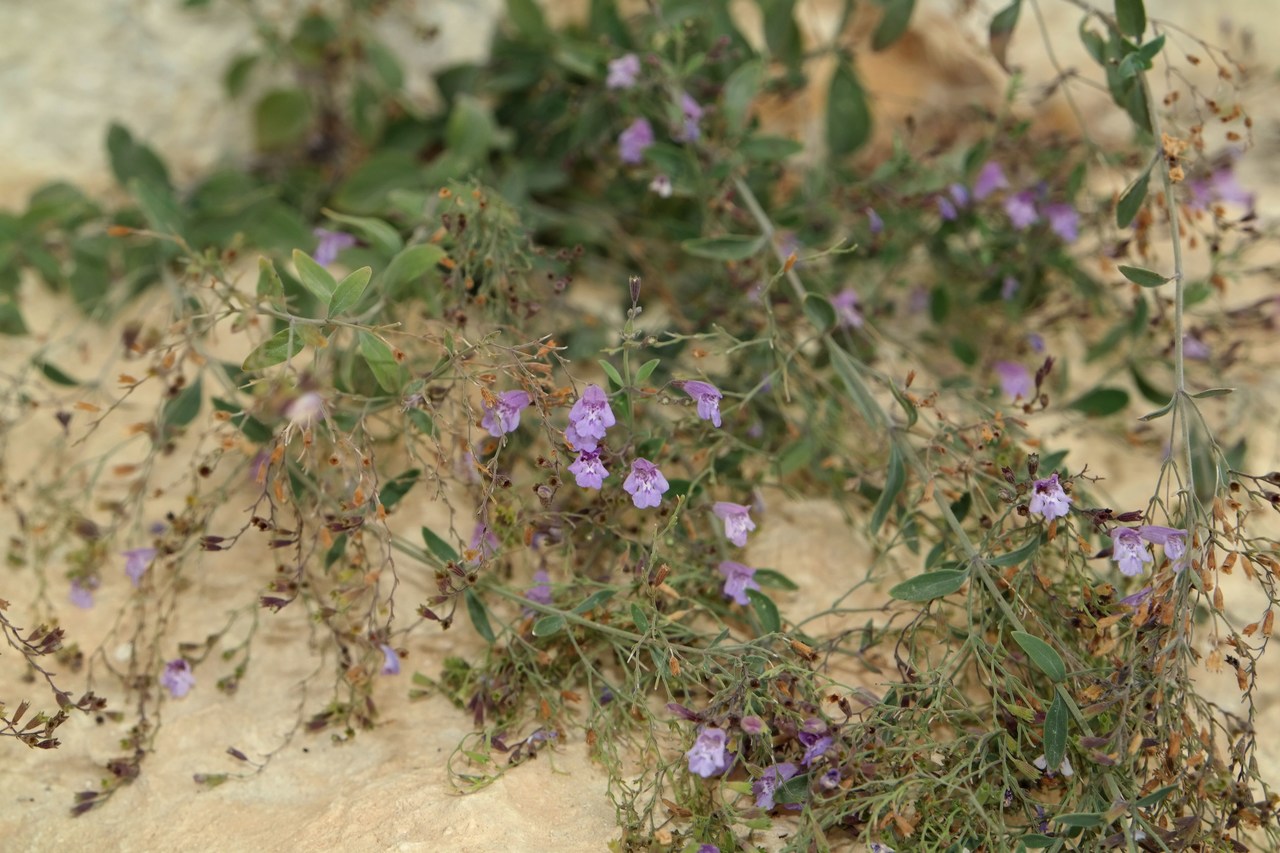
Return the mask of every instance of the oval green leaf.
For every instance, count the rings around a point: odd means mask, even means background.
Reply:
[[[1106,825],[1106,821],[1103,815],[1095,813],[1069,813],[1055,816],[1053,820],[1066,826],[1086,828],[1097,827]]]
[[[697,238],[685,240],[681,245],[686,252],[694,256],[718,261],[742,261],[755,255],[765,243],[764,236],[726,235],[719,237]]]
[[[1126,190],[1119,200],[1117,206],[1116,215],[1117,227],[1126,228],[1130,225],[1145,201],[1150,173],[1152,166],[1148,165],[1147,169]]]
[[[356,270],[343,279],[336,287],[328,304],[328,317],[333,318],[342,314],[357,304],[363,295],[372,275],[371,267],[366,266]]]
[[[360,351],[379,385],[383,390],[394,393],[399,391],[402,378],[401,367],[396,361],[390,347],[382,340],[369,332],[359,331],[359,345]]]
[[[252,351],[243,362],[241,368],[246,371],[260,370],[270,366],[284,362],[301,352],[304,345],[301,339],[294,330],[286,328],[275,334]]]
[[[1103,417],[1122,411],[1129,404],[1129,394],[1122,389],[1107,387],[1100,387],[1090,391],[1068,404],[1068,408],[1081,412],[1091,417]]]
[[[1055,690],[1053,701],[1046,713],[1044,728],[1044,752],[1047,768],[1056,772],[1061,766],[1065,757],[1068,736],[1069,718],[1068,710],[1060,693]]]
[[[431,244],[422,244],[409,247],[400,252],[393,258],[383,274],[382,281],[383,290],[388,294],[392,293],[402,285],[415,282],[436,266],[445,256],[445,252],[441,247]]]
[[[1146,269],[1124,265],[1120,265],[1118,269],[1124,277],[1130,281],[1143,287],[1157,287],[1166,283],[1171,279]]]
[[[828,94],[826,137],[829,155],[834,159],[838,159],[862,147],[870,139],[872,119],[866,95],[851,64],[846,60],[842,60],[833,75]]]
[[[322,212],[329,219],[349,226],[363,235],[373,247],[388,256],[393,256],[403,248],[403,241],[398,231],[385,221],[376,217],[355,216],[339,213],[325,208]]]
[[[324,305],[328,305],[336,287],[337,283],[332,275],[305,252],[295,248],[293,252],[293,260],[298,273],[300,283]]]
[[[1039,638],[1024,632],[1015,631],[1011,633],[1012,637],[1037,667],[1052,680],[1058,682],[1065,680],[1067,674],[1065,664],[1057,652],[1048,644]]]
[[[539,619],[533,624],[532,632],[535,637],[543,637],[550,636],[560,631],[564,628],[566,623],[564,618],[559,615],[549,615]]]
[[[872,38],[872,47],[874,51],[881,51],[898,41],[907,29],[915,4],[915,0],[879,0],[884,8],[884,12]]]
[[[960,589],[968,579],[968,572],[963,570],[939,570],[925,573],[894,586],[889,592],[890,597],[901,601],[922,602],[946,596]]]
[[[781,628],[781,619],[775,603],[767,596],[757,590],[747,589],[746,593],[760,622],[764,634],[773,634],[779,632]]]

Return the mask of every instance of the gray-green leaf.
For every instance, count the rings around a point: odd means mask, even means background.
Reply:
[[[1066,668],[1061,656],[1048,644],[1039,638],[1024,632],[1016,631],[1011,633],[1012,637],[1037,667],[1055,682],[1060,682],[1066,679]]]
[[[888,592],[891,597],[899,601],[922,602],[948,595],[960,589],[968,579],[968,571],[947,569],[925,573],[898,584]]]
[[[352,272],[337,285],[329,302],[328,313],[329,318],[340,316],[359,302],[372,276],[372,268],[365,266]]]

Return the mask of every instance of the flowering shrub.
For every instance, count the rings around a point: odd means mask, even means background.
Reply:
[[[306,611],[333,695],[299,724],[345,742],[379,722],[373,683],[413,670],[410,696],[445,695],[475,726],[448,763],[456,786],[473,791],[537,755],[582,741],[609,774],[622,849],[745,850],[774,827],[796,851],[857,837],[880,849],[1237,849],[1277,841],[1274,798],[1255,762],[1255,668],[1272,632],[1276,541],[1250,529],[1254,511],[1277,508],[1280,474],[1254,473],[1247,443],[1218,409],[1238,361],[1224,339],[1277,312],[1274,300],[1236,317],[1216,295],[1244,264],[1259,225],[1230,168],[1208,161],[1203,129],[1151,95],[1147,72],[1168,59],[1168,30],[1133,0],[1086,12],[1080,33],[1137,133],[1133,148],[1095,159],[1092,143],[1029,144],[1034,127],[1008,114],[988,120],[977,143],[868,157],[872,110],[842,41],[805,48],[790,3],[762,3],[767,38],[754,47],[721,4],[662,3],[631,20],[596,2],[583,29],[555,33],[528,0],[515,0],[488,62],[442,73],[443,113],[419,117],[402,109],[398,60],[363,27],[340,27],[319,10],[264,40],[263,52],[306,71],[303,87],[269,91],[254,108],[261,162],[178,189],[146,143],[114,127],[107,148],[130,205],[109,210],[62,184],[38,191],[26,212],[5,216],[0,249],[95,319],[123,324],[113,361],[87,380],[38,346],[7,387],[8,431],[56,426],[67,436],[58,464],[5,480],[24,521],[8,557],[81,609],[106,587],[128,595],[115,636],[130,638],[125,665],[63,646],[76,616],[45,596],[33,606],[47,625],[24,634],[0,611],[7,640],[54,689],[56,713],[5,712],[3,731],[46,749],[68,712],[123,708],[135,721],[100,787],[77,795],[77,814],[102,804],[143,770],[163,704],[250,679],[257,626],[289,608]],[[773,508],[797,492],[834,500],[877,550],[871,566],[835,565],[818,591],[752,559],[752,538],[780,522]],[[1110,426],[1161,463],[1145,507],[1104,507],[1106,482],[1136,474],[1104,469],[1059,439],[1063,425],[1101,432]],[[802,166],[803,145],[757,113],[764,97],[797,94],[816,55],[832,60],[821,167]],[[195,567],[242,555],[266,566],[226,627],[196,636],[177,617],[198,589]],[[1246,711],[1224,709],[1194,692],[1193,672],[1234,668]],[[1245,626],[1227,609],[1220,575],[1240,569],[1262,614]],[[889,49],[908,27],[913,3],[885,0],[870,46]],[[418,637],[447,629],[479,639],[445,661],[419,661]],[[109,428],[123,427],[133,445],[100,451],[87,478],[72,465],[78,445]],[[39,662],[50,654],[101,687],[75,702]],[[1018,24],[1017,1],[990,21],[993,48]],[[1193,282],[1182,255],[1207,246],[1210,274]],[[191,462],[177,486],[155,472],[165,456]],[[788,615],[802,593],[825,601],[816,617]],[[5,332],[25,333],[18,300],[8,301]],[[249,61],[227,75],[233,95],[254,70]],[[1159,408],[1135,421],[1134,394]]]

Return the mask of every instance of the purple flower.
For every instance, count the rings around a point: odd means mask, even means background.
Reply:
[[[1004,204],[1004,209],[1014,227],[1020,230],[1024,230],[1039,220],[1039,216],[1035,204],[1033,192],[1029,190],[1008,197]]]
[[[885,225],[883,220],[873,208],[869,207],[865,209],[868,219],[868,225],[871,235],[879,235],[884,229]]]
[[[1224,202],[1240,205],[1250,210],[1254,208],[1256,199],[1254,194],[1241,187],[1231,166],[1227,166],[1214,171],[1208,179],[1201,179],[1189,182],[1188,187],[1191,193],[1189,207],[1193,210],[1203,210],[1212,202]]]
[[[608,72],[606,82],[606,89],[629,89],[634,86],[641,71],[641,63],[639,57],[633,53],[629,53],[608,62]]]
[[[619,154],[621,162],[629,164],[639,164],[643,158],[643,152],[654,144],[655,139],[652,127],[646,119],[638,118],[621,133],[618,140]]]
[[[353,247],[357,244],[356,238],[349,234],[317,227],[313,229],[313,235],[319,239],[313,257],[316,263],[322,266],[328,266],[335,261],[340,251]]]
[[[721,853],[720,848],[713,844],[705,843],[699,846],[696,853]]]
[[[518,429],[521,416],[521,410],[531,405],[530,395],[521,389],[501,393],[497,396],[493,406],[485,405],[481,425],[495,438]]]
[[[669,176],[665,174],[658,174],[652,180],[649,185],[649,190],[657,195],[661,198],[670,198],[673,193],[673,187]]]
[[[96,578],[87,578],[85,579],[75,579],[70,583],[69,600],[77,607],[83,609],[89,609],[94,606],[93,591],[98,585]]]
[[[887,845],[877,842],[873,842],[868,846],[869,853],[897,853],[894,849]]]
[[[384,656],[384,663],[381,669],[381,674],[386,675],[398,675],[400,672],[400,659],[398,654],[394,648],[387,644],[381,644],[380,648]]]
[[[956,206],[961,208],[967,206],[970,200],[969,192],[963,184],[957,183],[953,183],[949,188],[949,192]]]
[[[669,484],[656,465],[643,458],[638,458],[633,461],[631,471],[625,480],[623,486],[624,490],[632,496],[633,502],[637,508],[656,507],[661,503],[661,495],[668,491]]]
[[[1152,594],[1153,588],[1148,586],[1120,600],[1120,604],[1135,610]]]
[[[1209,359],[1212,353],[1208,345],[1204,343],[1201,339],[1192,335],[1184,335],[1183,340],[1183,354],[1185,358],[1204,361]]]
[[[699,122],[704,112],[702,107],[686,92],[682,92],[681,99],[681,111],[683,119],[683,124],[680,130],[674,137],[678,142],[693,142],[698,140],[700,136]]]
[[[726,749],[727,734],[719,728],[704,728],[699,733],[694,743],[687,753],[689,771],[704,778],[709,778],[725,771],[730,763],[730,757]]]
[[[571,441],[575,449],[592,451],[596,449],[598,442],[604,439],[607,429],[615,425],[616,419],[604,391],[596,385],[588,385],[569,412],[570,425],[573,430]],[[566,432],[567,439],[570,433]]]
[[[1015,400],[1019,398],[1030,400],[1035,392],[1034,378],[1028,368],[1021,364],[1007,361],[998,361],[992,366],[999,379],[1003,393],[1011,399]]]
[[[796,738],[807,747],[801,761],[802,766],[807,767],[814,761],[820,758],[830,749],[834,742],[832,736],[825,734],[818,734],[807,732],[800,732]]]
[[[715,502],[712,508],[714,514],[723,521],[724,525],[726,538],[739,547],[745,547],[748,533],[756,528],[755,523],[749,517],[750,507],[730,502]]]
[[[143,575],[149,567],[157,554],[156,548],[152,547],[134,548],[122,553],[126,560],[125,571],[135,587],[138,586]]]
[[[1067,243],[1074,243],[1078,238],[1078,231],[1079,217],[1077,212],[1070,204],[1062,203],[1054,203],[1046,206],[1044,211],[1051,230]]]
[[[715,386],[709,383],[696,380],[686,380],[679,383],[680,387],[696,401],[698,417],[711,421],[715,427],[720,427],[722,423],[719,407],[719,403],[723,395]]]
[[[1127,576],[1135,576],[1143,572],[1143,564],[1152,562],[1152,557],[1137,528],[1119,527],[1112,532],[1113,544],[1113,556],[1121,572]]]
[[[496,535],[489,527],[486,521],[480,520],[476,525],[470,540],[468,549],[470,557],[466,562],[473,563],[478,563],[494,555],[499,549],[500,543]]]
[[[775,806],[774,796],[777,789],[781,784],[794,777],[798,772],[799,768],[792,762],[785,762],[766,769],[759,779],[755,780],[752,785],[752,791],[756,798],[755,807],[771,811]]]
[[[762,733],[765,729],[765,723],[758,717],[753,715],[749,715],[742,718],[739,725],[744,733],[754,735]]]
[[[956,219],[959,214],[954,203],[945,196],[940,195],[935,198],[937,208],[942,219],[946,221],[952,221]]]
[[[743,606],[750,604],[750,600],[746,594],[747,589],[760,590],[760,586],[754,579],[755,569],[733,561],[722,561],[717,569],[725,578],[723,592],[726,597]]]
[[[1037,333],[1029,333],[1026,339],[1033,351],[1037,353],[1043,353],[1045,349],[1045,345],[1043,336]]]
[[[173,698],[183,698],[195,685],[194,675],[187,660],[181,658],[167,662],[160,680],[162,686],[169,691]]]
[[[1174,565],[1175,570],[1179,571],[1186,565],[1182,558],[1186,556],[1187,530],[1153,525],[1145,525],[1137,528],[1138,535],[1147,542],[1162,545],[1165,555]]]
[[[838,768],[831,768],[824,773],[819,779],[819,786],[824,790],[831,791],[838,787],[841,780],[841,774]]]
[[[1041,515],[1046,521],[1067,516],[1073,499],[1066,494],[1058,479],[1058,475],[1054,473],[1048,478],[1036,480],[1033,486],[1033,493],[1029,502],[1029,509],[1031,513]]]
[[[1000,165],[994,161],[987,161],[976,177],[973,190],[973,197],[978,200],[983,200],[999,189],[1004,189],[1008,187],[1006,178]]]
[[[1003,278],[1001,290],[1001,296],[1003,300],[1008,301],[1012,300],[1017,293],[1021,286],[1021,281],[1010,275]]]
[[[568,470],[575,475],[576,484],[581,488],[602,489],[603,480],[610,475],[601,461],[599,450],[582,450],[572,464],[568,466]]]
[[[552,592],[549,575],[545,570],[539,570],[534,573],[533,578],[536,583],[525,592],[525,599],[540,604],[550,606],[552,602]]]
[[[839,325],[848,328],[861,328],[865,322],[860,310],[860,302],[857,292],[851,287],[846,287],[834,296],[830,300],[836,312]]]

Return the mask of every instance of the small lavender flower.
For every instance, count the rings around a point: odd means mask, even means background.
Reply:
[[[195,685],[195,678],[187,660],[181,658],[167,662],[160,680],[162,686],[169,691],[173,698],[183,698]]]
[[[998,190],[1007,188],[1008,184],[1000,164],[994,161],[987,161],[979,172],[974,183],[973,196],[976,200],[983,200]]]
[[[320,394],[310,391],[302,394],[288,403],[284,410],[284,416],[293,425],[300,428],[305,428],[324,416],[325,406],[324,401]]]
[[[711,421],[715,427],[720,427],[722,423],[719,403],[723,395],[715,386],[709,383],[696,380],[686,380],[677,384],[696,401],[698,417]]]
[[[704,111],[702,107],[685,91],[681,96],[681,111],[683,119],[683,124],[678,133],[673,136],[678,142],[696,142],[700,137],[699,123]]]
[[[750,600],[746,594],[746,590],[751,589],[759,591],[761,588],[754,578],[755,569],[734,561],[722,561],[717,569],[725,578],[723,592],[726,597],[743,606],[750,604]]]
[[[873,208],[869,207],[865,209],[868,219],[868,225],[870,233],[874,236],[883,232],[885,225],[883,220]]]
[[[1065,203],[1054,203],[1046,206],[1044,212],[1049,224],[1050,229],[1066,243],[1074,243],[1078,238],[1079,215],[1073,206]]]
[[[958,216],[958,212],[954,203],[945,196],[939,195],[935,200],[939,214],[944,221],[954,221]]]
[[[1208,345],[1199,338],[1193,335],[1184,335],[1183,340],[1183,356],[1188,359],[1203,361],[1207,361],[1210,357],[1212,353]]]
[[[475,556],[467,562],[478,563],[493,556],[499,550],[500,544],[497,536],[489,527],[486,521],[480,520],[476,525],[470,540],[468,550]]]
[[[76,579],[71,582],[68,597],[72,604],[81,609],[90,609],[94,606],[93,590],[98,585],[94,579]]]
[[[860,311],[860,300],[856,291],[851,287],[846,287],[829,300],[836,311],[837,321],[840,326],[847,328],[861,328],[864,323],[864,318]]]
[[[872,842],[868,848],[869,853],[896,853],[895,849],[887,845],[877,842]]]
[[[952,183],[949,188],[949,193],[956,206],[960,208],[966,207],[969,204],[970,198],[969,192],[963,184],[957,183]]]
[[[572,442],[575,449],[592,451],[596,449],[598,442],[605,438],[607,429],[615,425],[616,419],[605,393],[601,388],[595,385],[589,385],[584,390],[581,396],[574,404],[569,413],[569,419],[573,432]]]
[[[747,734],[754,735],[761,734],[765,729],[765,725],[762,719],[754,715],[748,715],[741,719],[739,725],[742,731]]]
[[[628,164],[638,164],[642,161],[644,151],[653,145],[655,140],[653,129],[647,119],[638,118],[621,133],[618,140],[619,157],[622,162]]]
[[[517,429],[520,423],[522,409],[531,405],[530,395],[521,389],[499,393],[492,407],[486,404],[481,424],[492,436],[499,437]]]
[[[812,762],[822,757],[830,749],[834,742],[832,736],[825,734],[815,734],[807,732],[800,732],[796,738],[807,747],[801,761],[802,766],[809,767]]]
[[[1121,572],[1127,576],[1135,576],[1143,572],[1143,564],[1152,562],[1152,557],[1146,545],[1143,541],[1138,529],[1123,527],[1118,527],[1112,532],[1113,546],[1113,556]]]
[[[747,534],[757,527],[749,515],[750,507],[744,505],[728,502],[715,502],[712,508],[713,513],[724,522],[725,535],[728,540],[739,547],[745,547],[747,539]]]
[[[533,574],[534,585],[525,592],[525,599],[540,604],[550,606],[553,601],[549,575],[546,570],[538,570]]]
[[[838,768],[831,768],[824,773],[818,780],[819,787],[826,791],[832,791],[838,787],[842,777]]]
[[[142,577],[149,567],[157,554],[157,550],[153,547],[134,548],[122,553],[126,560],[125,571],[135,587],[139,585]]]
[[[400,672],[400,659],[398,654],[394,648],[387,644],[381,644],[380,648],[384,656],[384,663],[381,669],[381,674],[386,675],[398,675]]]
[[[691,748],[686,753],[690,772],[707,779],[724,772],[729,766],[730,757],[726,749],[727,736],[723,730],[715,728],[704,728],[700,732]]]
[[[1152,594],[1153,588],[1148,586],[1120,600],[1120,604],[1135,610]]]
[[[1004,301],[1011,301],[1020,289],[1021,285],[1020,281],[1013,276],[1009,275],[1004,277],[1001,288],[1001,296]]]
[[[606,89],[629,89],[635,86],[638,77],[641,71],[641,60],[635,53],[629,53],[608,62],[608,72],[606,82]]]
[[[1020,398],[1029,400],[1035,393],[1034,379],[1028,368],[1021,364],[1007,361],[998,361],[992,366],[999,379],[1003,393],[1011,399],[1015,400]]]
[[[1045,351],[1045,344],[1043,336],[1037,333],[1029,333],[1026,338],[1028,344],[1035,353],[1042,353]]]
[[[574,474],[576,483],[580,488],[601,489],[604,481],[609,475],[600,458],[599,450],[582,450],[573,463],[568,466],[568,470]]]
[[[714,844],[704,843],[697,848],[697,853],[721,853],[720,848]]]
[[[759,779],[755,780],[752,785],[752,790],[755,797],[755,807],[771,811],[775,806],[774,796],[778,787],[795,776],[799,769],[793,762],[785,762],[766,769]]]
[[[623,485],[624,490],[632,496],[634,505],[638,508],[657,507],[661,502],[661,497],[669,488],[668,482],[655,464],[643,458],[638,458],[633,461],[631,471]]]
[[[665,174],[658,174],[652,180],[649,185],[649,190],[657,195],[661,198],[670,198],[673,193],[673,187],[670,177]]]
[[[1161,545],[1165,555],[1173,565],[1175,571],[1180,571],[1185,565],[1187,534],[1186,530],[1154,525],[1145,525],[1137,528],[1139,536],[1147,542]]]
[[[1008,197],[1004,204],[1004,209],[1014,227],[1020,230],[1024,230],[1039,220],[1039,215],[1036,208],[1033,193],[1029,190]]]
[[[335,261],[340,251],[353,247],[357,244],[356,238],[349,234],[317,227],[313,229],[313,235],[319,239],[313,257],[316,263],[322,266],[328,266]]]
[[[1048,478],[1037,480],[1033,483],[1033,493],[1029,502],[1029,512],[1040,515],[1045,519],[1049,521],[1069,515],[1072,498],[1066,494],[1058,479],[1058,475],[1054,473]]]

